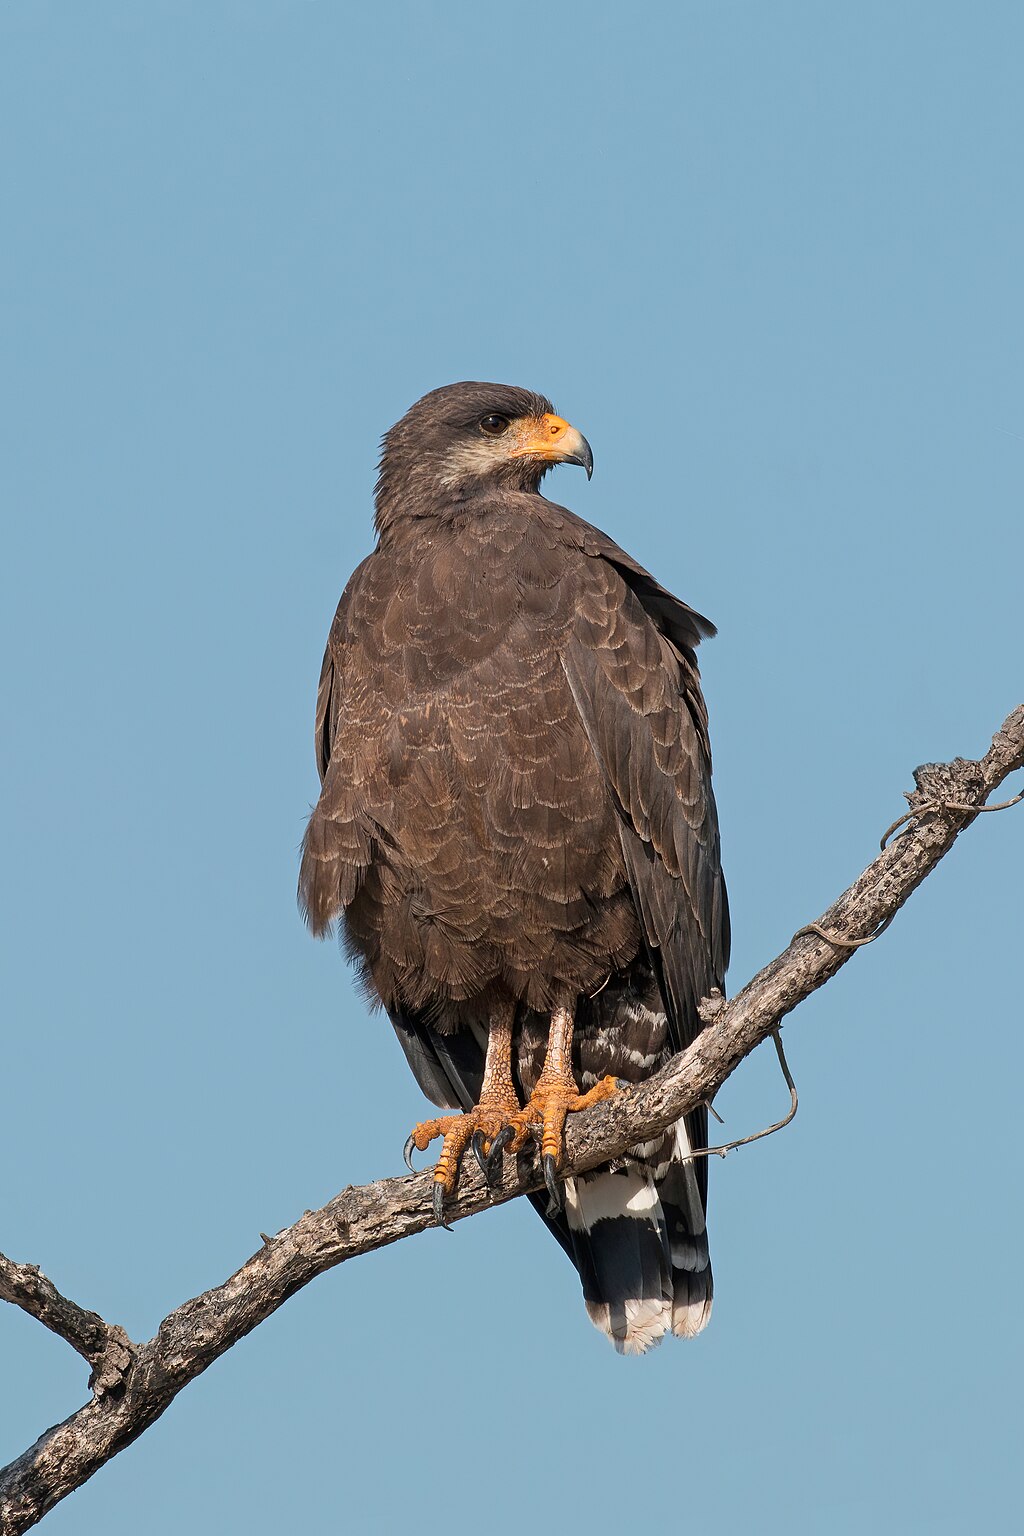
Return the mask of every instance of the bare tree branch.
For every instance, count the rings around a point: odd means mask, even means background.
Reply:
[[[122,1327],[108,1324],[96,1313],[82,1308],[62,1295],[36,1265],[18,1265],[0,1253],[0,1298],[22,1308],[67,1342],[88,1361],[92,1368],[88,1384],[96,1395],[102,1395],[119,1383],[131,1362],[134,1346]]]
[[[22,1307],[71,1343],[93,1365],[91,1400],[0,1473],[0,1534],[22,1533],[151,1425],[185,1385],[313,1278],[346,1260],[414,1234],[433,1224],[430,1174],[424,1173],[348,1189],[271,1238],[222,1285],[184,1303],[163,1320],[153,1340],[135,1346],[120,1329],[65,1299],[37,1268],[0,1258],[0,1297]],[[729,1002],[715,996],[701,1005],[706,1027],[693,1044],[652,1079],[573,1119],[568,1133],[564,1172],[582,1172],[607,1161],[653,1135],[717,1092],[741,1060],[778,1027],[784,1016],[844,966],[859,946],[878,936],[918,885],[939,862],[1008,774],[1024,766],[1024,709],[1022,704],[1008,717],[983,759],[919,768],[906,827],[821,917],[796,935],[790,945]],[[507,1167],[503,1189],[489,1192],[475,1166],[465,1168],[457,1203],[445,1214],[453,1222],[543,1185],[537,1159],[526,1155]]]

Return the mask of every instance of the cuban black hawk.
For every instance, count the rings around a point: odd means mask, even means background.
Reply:
[[[593,469],[590,445],[544,398],[521,388],[462,382],[425,395],[385,437],[376,494],[377,546],[347,582],[328,640],[317,696],[315,741],[322,791],[305,834],[299,892],[312,931],[321,936],[337,923],[371,997],[385,1008],[421,1089],[449,1114],[417,1125],[409,1141],[421,1150],[441,1137],[433,1191],[439,1220],[467,1146],[491,1174],[532,1135],[541,1147],[547,1181],[565,1200],[538,1208],[580,1272],[588,1314],[623,1353],[640,1353],[668,1332],[690,1337],[706,1326],[713,1296],[706,1230],[707,1159],[685,1160],[708,1136],[704,1108],[610,1167],[556,1183],[565,1115],[651,1074],[700,1031],[697,1001],[724,982],[730,936],[706,719],[694,649],[714,626],[670,593],[607,536],[538,493],[543,474],[559,462]]]

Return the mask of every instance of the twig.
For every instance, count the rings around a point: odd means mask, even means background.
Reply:
[[[880,848],[884,850],[893,834],[902,826],[914,819],[931,812],[940,814],[945,811],[978,814],[1002,811],[1024,802],[1024,790],[1009,799],[994,805],[975,806],[950,800],[929,802],[912,809],[905,813],[890,825],[884,833],[880,842]]]
[[[731,1151],[769,1136],[789,1125],[797,1113],[799,1101],[796,1087],[787,1062],[779,1030],[773,1030],[772,1035],[782,1072],[790,1092],[790,1109],[782,1119],[766,1128],[728,1143],[692,1150],[684,1161],[691,1161],[697,1158],[715,1155],[723,1158]],[[716,1119],[721,1123],[721,1117],[713,1111]]]
[[[185,1385],[316,1276],[350,1258],[414,1234],[433,1224],[430,1172],[349,1189],[272,1237],[224,1284],[185,1303],[165,1318],[152,1340],[136,1346],[115,1390],[94,1391],[90,1402],[50,1431],[0,1474],[0,1536],[23,1532],[152,1424]],[[703,1032],[655,1077],[572,1119],[562,1172],[580,1173],[612,1160],[632,1146],[652,1138],[702,1102],[710,1100],[744,1057],[777,1029],[785,1016],[850,960],[855,947],[834,942],[841,934],[877,935],[942,858],[1006,776],[1024,765],[1024,704],[1008,717],[983,759],[918,768],[911,806],[916,823],[884,850],[813,926],[824,931],[825,944],[792,943],[729,1001],[708,999],[702,1004]],[[445,1213],[452,1223],[544,1184],[537,1160],[520,1159],[517,1168],[509,1167],[501,1190],[489,1191],[475,1166],[466,1169],[457,1202]],[[80,1320],[55,1331],[86,1340],[81,1319],[93,1316],[75,1308]],[[29,1267],[13,1265],[3,1272],[18,1283]],[[942,815],[926,816],[924,811],[941,804]],[[41,1317],[42,1302],[25,1307]]]
[[[793,934],[793,942],[803,935],[815,935],[832,945],[852,950],[872,943],[886,931],[895,916],[894,912],[879,924],[873,933],[859,938],[848,938],[828,931],[818,922],[807,923]]]

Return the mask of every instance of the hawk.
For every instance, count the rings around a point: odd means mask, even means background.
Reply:
[[[668,1333],[692,1337],[709,1321],[713,1291],[706,1230],[707,1160],[689,1155],[708,1140],[704,1107],[611,1165],[561,1182],[557,1175],[566,1115],[651,1075],[700,1031],[697,1001],[724,982],[730,940],[707,722],[694,649],[714,626],[670,593],[610,538],[538,492],[543,475],[560,462],[593,470],[590,445],[541,395],[509,386],[465,381],[426,394],[385,436],[376,491],[377,546],[348,581],[329,636],[316,699],[315,745],[322,790],[304,836],[299,899],[314,935],[338,927],[372,1000],[386,1011],[421,1089],[446,1114],[415,1126],[406,1151],[441,1140],[432,1189],[439,1222],[468,1148],[493,1182],[503,1157],[536,1140],[552,1199],[533,1201],[580,1273],[588,1315],[622,1353],[641,1353]]]

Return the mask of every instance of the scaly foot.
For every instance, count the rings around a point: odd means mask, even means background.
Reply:
[[[461,1160],[470,1144],[480,1167],[490,1185],[500,1182],[501,1150],[513,1140],[512,1118],[520,1112],[514,1093],[509,1100],[482,1102],[467,1114],[443,1116],[418,1124],[408,1138],[404,1151],[406,1164],[412,1169],[411,1153],[414,1147],[422,1152],[438,1137],[442,1137],[442,1147],[434,1170],[433,1205],[437,1221],[444,1226],[443,1216],[445,1201],[453,1194]]]
[[[515,1005],[508,1001],[504,1005],[496,1008],[490,1020],[482,1086],[478,1105],[466,1114],[444,1116],[417,1124],[406,1143],[405,1159],[410,1169],[413,1146],[423,1152],[436,1137],[442,1137],[441,1153],[434,1170],[433,1209],[438,1223],[443,1225],[445,1199],[453,1193],[460,1163],[469,1143],[489,1184],[500,1178],[501,1150],[513,1137],[510,1120],[519,1113],[519,1102],[513,1082],[511,1055]]]
[[[529,1136],[539,1145],[546,1186],[550,1195],[549,1215],[555,1214],[562,1207],[562,1187],[556,1177],[564,1146],[564,1126],[568,1114],[580,1111],[609,1098],[617,1091],[619,1084],[614,1076],[604,1077],[585,1093],[579,1093],[570,1072],[551,1071],[545,1066],[528,1103],[509,1121],[513,1133],[507,1147],[512,1154],[520,1151]]]
[[[502,1153],[506,1149],[516,1154],[531,1137],[538,1144],[550,1200],[549,1215],[561,1209],[562,1191],[556,1174],[562,1157],[564,1128],[567,1115],[613,1096],[619,1085],[614,1077],[605,1077],[582,1095],[577,1089],[571,1070],[573,1015],[569,1008],[559,1007],[552,1014],[544,1066],[527,1104],[520,1109],[512,1079],[511,1048],[514,1008],[508,1008],[491,1021],[480,1104],[466,1114],[443,1116],[418,1124],[406,1142],[405,1161],[412,1170],[411,1149],[423,1151],[438,1137],[443,1138],[440,1155],[434,1170],[433,1207],[438,1224],[444,1225],[444,1201],[453,1193],[461,1159],[470,1144],[489,1184],[499,1183]]]

